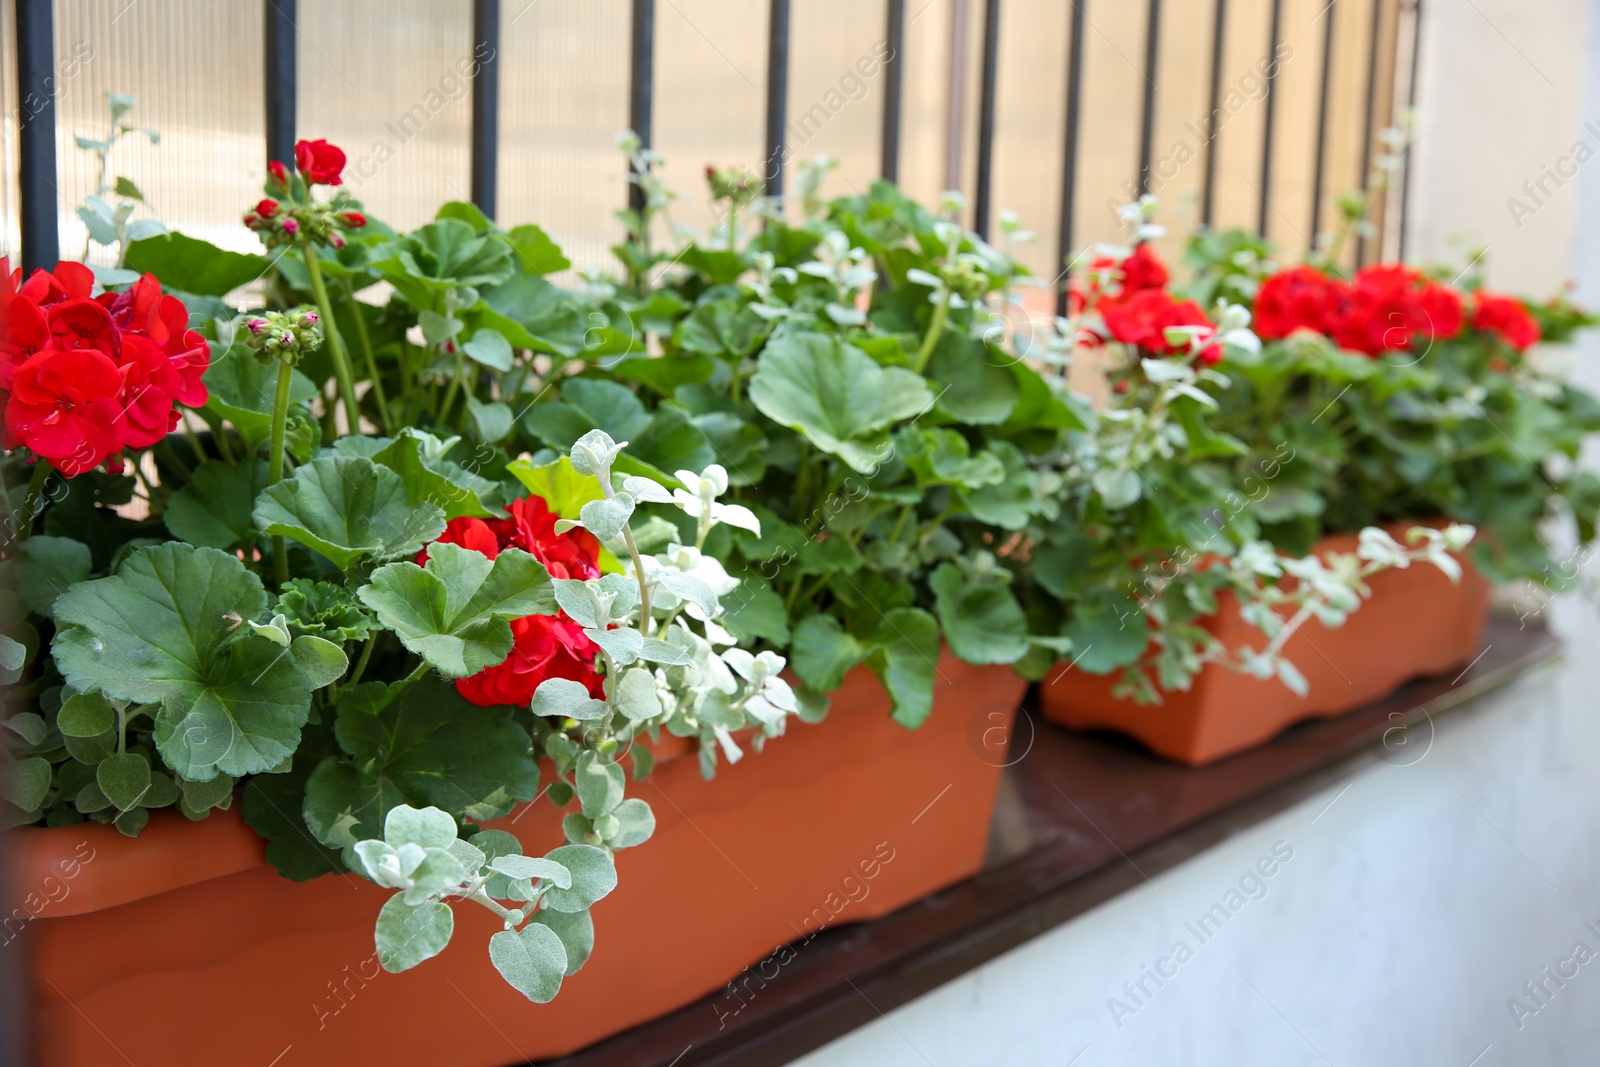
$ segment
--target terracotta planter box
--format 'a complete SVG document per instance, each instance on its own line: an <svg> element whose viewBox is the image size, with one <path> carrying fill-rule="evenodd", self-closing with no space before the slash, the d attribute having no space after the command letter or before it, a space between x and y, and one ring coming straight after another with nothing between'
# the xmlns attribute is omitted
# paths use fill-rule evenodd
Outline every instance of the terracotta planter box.
<svg viewBox="0 0 1600 1067"><path fill-rule="evenodd" d="M659 823L653 840L617 855L621 886L593 909L598 936L592 957L550 1005L534 1005L507 986L489 962L485 943L498 924L481 908L458 907L455 939L442 955L398 976L380 971L375 958L372 923L389 894L352 875L298 884L279 878L262 860L262 844L230 811L196 824L161 812L135 842L101 825L17 831L12 843L21 853L16 885L46 902L29 924L39 1063L48 1067L98 1067L110 1063L388 1064L424 1067L487 1067L557 1057L737 982L706 1011L737 1014L823 927L881 916L975 873L983 858L1001 762L972 739L974 717L990 729L995 711L1013 715L1026 685L1006 667L973 667L944 653L932 716L920 730L908 731L889 720L883 689L864 667L850 674L820 726L795 725L766 749L704 781L692 756L664 760L635 794L650 801ZM561 842L558 812L542 801L501 822L537 854Z"/></svg>
<svg viewBox="0 0 1600 1067"><path fill-rule="evenodd" d="M1491 584L1464 560L1464 575L1456 584L1430 563L1381 572L1368 581L1373 596L1339 628L1331 630L1312 619L1288 641L1283 652L1307 678L1308 693L1302 698L1276 680L1258 679L1218 665L1206 665L1189 690L1163 694L1163 704L1146 706L1112 696L1116 675L1095 675L1078 670L1054 671L1040 687L1040 707L1047 720L1075 729L1106 728L1134 737L1162 756L1194 767L1264 744L1291 724L1308 719L1338 716L1372 702L1411 679L1461 670L1478 655L1488 618ZM1205 627L1228 647L1266 647L1262 634L1241 619L1236 598L1225 594ZM1356 534L1325 537L1317 552L1355 550ZM1386 526L1398 540L1417 521Z"/></svg>

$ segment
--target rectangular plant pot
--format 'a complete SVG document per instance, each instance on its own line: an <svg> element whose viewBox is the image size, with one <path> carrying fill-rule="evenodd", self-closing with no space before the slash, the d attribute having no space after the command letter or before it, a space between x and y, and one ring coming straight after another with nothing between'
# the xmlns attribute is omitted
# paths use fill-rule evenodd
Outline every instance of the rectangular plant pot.
<svg viewBox="0 0 1600 1067"><path fill-rule="evenodd" d="M506 985L487 958L487 939L499 926L485 910L458 906L455 938L443 954L401 975L382 973L374 957L373 922L388 893L351 874L297 884L280 878L262 859L262 844L231 810L195 824L160 812L137 841L99 825L17 831L18 884L40 903L29 923L39 1062L46 1067L99 1067L110 1062L304 1064L384 1062L395 1067L493 1067L562 1055L728 987L706 1011L732 1016L775 981L811 935L830 925L879 917L977 872L983 857L1002 761L985 745L996 722L1013 717L1026 684L1007 667L968 666L945 651L939 663L932 716L914 732L890 721L884 690L865 667L850 673L821 725L792 724L785 735L706 782L692 754L663 760L649 779L628 788L651 804L659 823L651 841L618 854L619 888L593 909L597 935L593 955L550 1005L534 1005ZM542 800L499 822L537 855L561 842L558 809Z"/></svg>
<svg viewBox="0 0 1600 1067"><path fill-rule="evenodd" d="M1259 679L1216 664L1205 665L1189 690L1164 693L1161 705L1141 705L1111 694L1118 675L1096 675L1071 669L1053 671L1040 686L1040 707L1047 720L1074 729L1106 728L1133 737L1159 755L1192 766L1204 765L1263 744L1297 721L1341 715L1379 699L1410 679L1460 670L1478 655L1488 618L1491 584L1463 559L1464 574L1456 584L1431 563L1380 572L1367 581L1373 594L1340 628L1329 629L1312 619L1285 644L1284 653L1309 682L1306 696L1298 696L1279 681ZM1266 638L1241 618L1236 597L1224 593L1217 614L1205 621L1206 629L1228 648L1265 648ZM1355 551L1357 534L1324 537L1315 550L1319 553ZM1384 527L1399 541L1410 527L1435 523L1401 522Z"/></svg>

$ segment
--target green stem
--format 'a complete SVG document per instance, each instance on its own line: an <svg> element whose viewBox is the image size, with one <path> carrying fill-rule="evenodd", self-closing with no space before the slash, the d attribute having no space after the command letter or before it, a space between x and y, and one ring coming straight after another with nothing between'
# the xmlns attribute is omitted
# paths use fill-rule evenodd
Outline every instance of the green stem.
<svg viewBox="0 0 1600 1067"><path fill-rule="evenodd" d="M227 463L232 464L237 462L236 456L227 437L223 420L219 419L206 419L207 423L213 435L213 439L216 443L218 450L222 457Z"/></svg>
<svg viewBox="0 0 1600 1067"><path fill-rule="evenodd" d="M393 428L386 395L380 379L367 325L356 300L351 282L347 278L342 284L355 320L359 339L363 350L365 362L378 408L383 431L385 435L392 435Z"/></svg>
<svg viewBox="0 0 1600 1067"><path fill-rule="evenodd" d="M650 634L651 617L650 612L650 591L645 579L641 556L629 526L625 523L621 532L635 570L636 579L640 592L640 633L647 638ZM613 495L607 485L607 497Z"/></svg>
<svg viewBox="0 0 1600 1067"><path fill-rule="evenodd" d="M339 392L345 409L349 434L360 433L359 412L350 365L333 315L330 302L318 262L316 251L309 239L302 238L299 244L323 323L324 331L339 387Z"/></svg>
<svg viewBox="0 0 1600 1067"><path fill-rule="evenodd" d="M36 456L35 466L30 478L18 524L17 541L25 541L31 534L39 499L52 468L47 459Z"/></svg>
<svg viewBox="0 0 1600 1067"><path fill-rule="evenodd" d="M456 369L447 388L435 421L440 425L444 424L453 404L456 394L461 390L465 374L465 360L458 348L456 355Z"/></svg>
<svg viewBox="0 0 1600 1067"><path fill-rule="evenodd" d="M370 635L344 688L348 689L358 684L364 672L373 653L378 634Z"/></svg>
<svg viewBox="0 0 1600 1067"><path fill-rule="evenodd" d="M428 669L428 664L424 661L418 664L416 668L404 678L390 686L387 695L389 701L391 701L402 693L418 680Z"/></svg>
<svg viewBox="0 0 1600 1067"><path fill-rule="evenodd" d="M951 291L946 290L941 300L935 307L927 333L915 358L912 369L919 374L923 372L942 333L950 310Z"/></svg>
<svg viewBox="0 0 1600 1067"><path fill-rule="evenodd" d="M193 480L193 470L186 465L172 447L169 440L164 438L154 446L160 454L176 471L186 482Z"/></svg>
<svg viewBox="0 0 1600 1067"><path fill-rule="evenodd" d="M270 438L268 484L275 484L282 479L284 461L284 450L288 408L292 378L292 366L286 361L280 363L277 378ZM275 574L279 587L287 583L289 575L285 539L280 535L275 535L272 540Z"/></svg>

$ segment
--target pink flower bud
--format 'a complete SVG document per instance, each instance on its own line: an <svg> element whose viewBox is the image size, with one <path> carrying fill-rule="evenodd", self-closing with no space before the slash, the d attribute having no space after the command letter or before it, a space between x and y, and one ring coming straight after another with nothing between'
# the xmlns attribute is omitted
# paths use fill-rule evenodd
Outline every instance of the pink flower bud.
<svg viewBox="0 0 1600 1067"><path fill-rule="evenodd" d="M298 231L299 225L296 219L290 218L284 221L283 228L286 233L292 236Z"/></svg>

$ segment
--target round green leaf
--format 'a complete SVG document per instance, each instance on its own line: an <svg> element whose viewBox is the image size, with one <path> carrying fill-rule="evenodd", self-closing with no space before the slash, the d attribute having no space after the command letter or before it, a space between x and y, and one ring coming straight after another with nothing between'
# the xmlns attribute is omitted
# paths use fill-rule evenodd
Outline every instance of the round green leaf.
<svg viewBox="0 0 1600 1067"><path fill-rule="evenodd" d="M571 913L585 910L607 895L616 887L617 877L612 857L604 849L582 844L572 844L558 847L545 857L571 870L573 881L571 889L552 888L545 897L545 905L557 911Z"/></svg>
<svg viewBox="0 0 1600 1067"><path fill-rule="evenodd" d="M453 932L454 916L449 906L439 901L432 901L415 906L407 905L398 894L389 899L380 911L375 930L375 941L380 966L392 973L403 972L438 954L447 946Z"/></svg>
<svg viewBox="0 0 1600 1067"><path fill-rule="evenodd" d="M52 772L50 762L38 757L31 757L0 765L0 796L22 810L29 812L35 811L42 806L51 784Z"/></svg>
<svg viewBox="0 0 1600 1067"><path fill-rule="evenodd" d="M348 659L341 646L317 636L303 635L293 640L290 650L295 663L307 677L313 688L322 688L343 677L348 667Z"/></svg>
<svg viewBox="0 0 1600 1067"><path fill-rule="evenodd" d="M560 936L548 925L531 923L519 931L502 931L491 936L489 947L491 961L507 982L535 1003L547 1003L557 995L568 965L566 949Z"/></svg>
<svg viewBox="0 0 1600 1067"><path fill-rule="evenodd" d="M594 927L592 917L588 911L565 913L548 910L542 910L533 917L533 922L549 927L560 939L566 951L567 960L566 975L571 976L580 970L592 952L594 941Z"/></svg>
<svg viewBox="0 0 1600 1067"><path fill-rule="evenodd" d="M151 770L148 760L141 754L128 752L112 756L100 762L96 771L96 781L104 795L121 811L127 811L138 806L151 788Z"/></svg>
<svg viewBox="0 0 1600 1067"><path fill-rule="evenodd" d="M65 737L91 738L110 732L116 727L116 715L103 696L96 694L74 694L63 703L58 713L57 727Z"/></svg>

